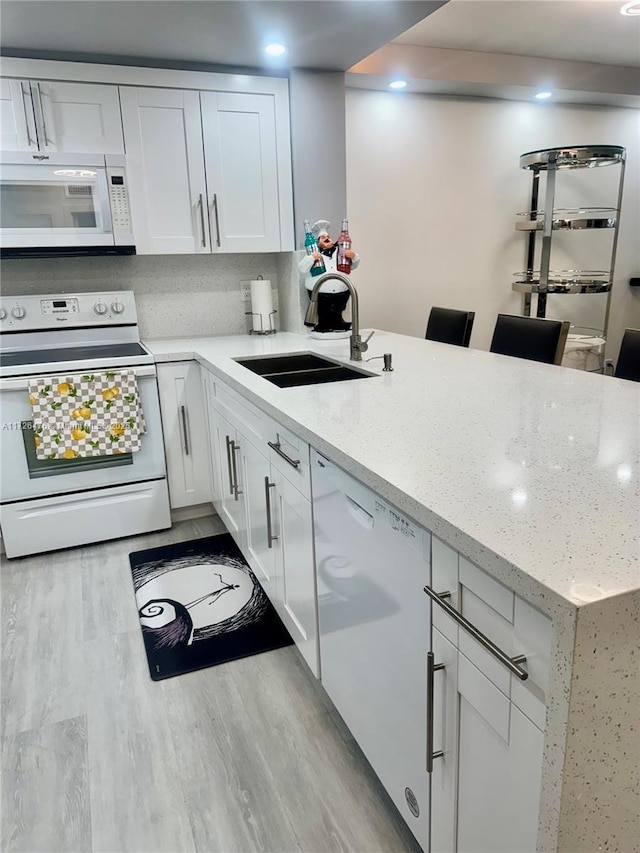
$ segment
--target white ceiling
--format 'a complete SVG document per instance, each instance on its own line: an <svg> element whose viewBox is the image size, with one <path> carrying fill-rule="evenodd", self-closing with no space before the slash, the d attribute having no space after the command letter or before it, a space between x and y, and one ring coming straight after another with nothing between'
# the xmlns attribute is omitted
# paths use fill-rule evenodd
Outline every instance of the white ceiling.
<svg viewBox="0 0 640 853"><path fill-rule="evenodd" d="M403 44L570 60L578 60L617 65L640 66L640 16L631 17L619 14L624 0L453 0L395 39L395 43Z"/></svg>
<svg viewBox="0 0 640 853"><path fill-rule="evenodd" d="M3 52L8 55L71 58L59 54L91 54L100 57L131 57L191 64L206 63L239 67L294 67L329 70L346 70L438 8L444 0L283 0L125 0L3 0L0 40ZM282 41L290 47L286 59L266 64L262 48L271 41Z"/></svg>

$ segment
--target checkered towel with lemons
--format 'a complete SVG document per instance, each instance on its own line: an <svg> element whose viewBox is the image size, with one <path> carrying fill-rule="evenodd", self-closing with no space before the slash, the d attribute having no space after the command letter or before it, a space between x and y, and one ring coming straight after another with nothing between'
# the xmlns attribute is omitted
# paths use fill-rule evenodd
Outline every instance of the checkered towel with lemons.
<svg viewBox="0 0 640 853"><path fill-rule="evenodd" d="M141 448L141 436L146 430L135 374L125 371L105 371L100 373L38 378L29 381L29 392L33 418L34 439L37 459L74 459L80 457L104 456L135 452Z"/></svg>

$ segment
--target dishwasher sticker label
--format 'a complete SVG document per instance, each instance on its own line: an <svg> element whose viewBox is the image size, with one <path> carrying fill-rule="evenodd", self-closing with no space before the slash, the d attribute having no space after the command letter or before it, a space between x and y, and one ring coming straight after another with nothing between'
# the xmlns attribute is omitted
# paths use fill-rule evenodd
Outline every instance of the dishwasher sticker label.
<svg viewBox="0 0 640 853"><path fill-rule="evenodd" d="M392 530L402 536L416 551L419 547L419 540L418 531L415 525L390 507L388 513L388 517Z"/></svg>

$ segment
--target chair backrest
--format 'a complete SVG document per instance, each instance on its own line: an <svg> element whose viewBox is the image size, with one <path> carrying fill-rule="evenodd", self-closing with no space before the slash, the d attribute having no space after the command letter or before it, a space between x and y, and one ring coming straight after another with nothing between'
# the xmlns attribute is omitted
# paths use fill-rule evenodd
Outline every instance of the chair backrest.
<svg viewBox="0 0 640 853"><path fill-rule="evenodd" d="M626 329L622 341L619 354L614 373L614 377L640 382L640 330L634 329Z"/></svg>
<svg viewBox="0 0 640 853"><path fill-rule="evenodd" d="M564 349L569 328L569 322L512 315L499 314L496 323L490 348L490 352L551 364L560 364L564 353Z"/></svg>
<svg viewBox="0 0 640 853"><path fill-rule="evenodd" d="M425 337L429 340L465 347L469 346L472 329L475 316L475 312L435 307L432 307L429 317Z"/></svg>

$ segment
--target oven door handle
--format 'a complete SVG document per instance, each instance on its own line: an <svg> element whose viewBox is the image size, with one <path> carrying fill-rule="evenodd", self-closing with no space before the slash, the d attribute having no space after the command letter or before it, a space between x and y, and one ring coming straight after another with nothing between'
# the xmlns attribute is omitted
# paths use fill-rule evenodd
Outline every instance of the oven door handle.
<svg viewBox="0 0 640 853"><path fill-rule="evenodd" d="M28 390L30 378L21 377L23 378L4 378L0 379L0 391L5 391ZM130 371L134 374L136 378L151 377L155 377L157 373L155 365L151 365L132 368L121 368L122 371ZM58 371L54 373L50 375L58 375L58 373L63 372L68 375L74 375L74 371ZM102 371L99 369L94 371L96 374ZM43 376L48 375L43 372ZM35 376L31 379L39 378Z"/></svg>

